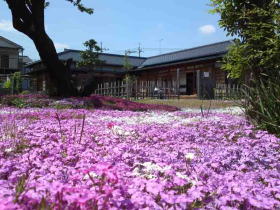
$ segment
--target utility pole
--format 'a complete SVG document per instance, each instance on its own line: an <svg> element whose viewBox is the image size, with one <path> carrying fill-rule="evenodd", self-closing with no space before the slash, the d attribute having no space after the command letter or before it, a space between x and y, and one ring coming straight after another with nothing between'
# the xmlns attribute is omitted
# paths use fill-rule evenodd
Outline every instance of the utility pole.
<svg viewBox="0 0 280 210"><path fill-rule="evenodd" d="M103 51L108 51L110 49L106 48L103 48L103 42L100 42L101 53L105 52Z"/></svg>
<svg viewBox="0 0 280 210"><path fill-rule="evenodd" d="M138 52L134 50L128 50L130 49L126 50L125 49L125 54L126 56L130 56L130 54Z"/></svg>
<svg viewBox="0 0 280 210"><path fill-rule="evenodd" d="M138 52L138 56L141 57L141 54L143 51L141 47L141 43L139 43Z"/></svg>

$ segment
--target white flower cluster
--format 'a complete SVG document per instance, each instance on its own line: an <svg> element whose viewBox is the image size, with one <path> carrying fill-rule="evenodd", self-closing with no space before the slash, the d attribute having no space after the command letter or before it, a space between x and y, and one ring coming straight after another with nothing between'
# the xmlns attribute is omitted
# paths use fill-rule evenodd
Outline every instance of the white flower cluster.
<svg viewBox="0 0 280 210"><path fill-rule="evenodd" d="M222 113L227 114L240 115L244 114L244 110L241 108L237 106L235 106L231 107L219 108L210 109L210 112L213 113ZM185 108L181 110L185 112L197 113L201 113L201 110L196 108Z"/></svg>
<svg viewBox="0 0 280 210"><path fill-rule="evenodd" d="M102 118L102 120L106 121L115 122L125 122L125 123L130 125L141 124L166 124L173 123L175 127L178 123L181 124L187 124L198 121L203 120L203 118L199 116L198 117L186 118L182 117L170 112L159 113L155 112L144 112L146 113L142 113L138 116L124 117L115 118L108 116ZM206 119L209 120L209 119L210 118Z"/></svg>
<svg viewBox="0 0 280 210"><path fill-rule="evenodd" d="M176 172L176 176L187 181L193 185L191 186L195 186L197 184L197 180L193 180L191 179L186 175L179 172Z"/></svg>
<svg viewBox="0 0 280 210"><path fill-rule="evenodd" d="M13 151L13 148L8 148L4 150L6 153L9 153Z"/></svg>
<svg viewBox="0 0 280 210"><path fill-rule="evenodd" d="M195 158L195 154L193 153L186 153L185 155L185 159L188 160L193 160Z"/></svg>
<svg viewBox="0 0 280 210"><path fill-rule="evenodd" d="M146 162L144 163L138 163L134 169L132 173L133 176L137 176L142 177L149 179L153 179L157 177L157 176L154 174L159 172L164 173L166 171L171 169L171 167L170 166L162 167L154 163L150 162Z"/></svg>
<svg viewBox="0 0 280 210"><path fill-rule="evenodd" d="M113 126L112 128L112 132L117 135L124 136L130 136L134 134L134 132L128 131L123 128L119 126Z"/></svg>
<svg viewBox="0 0 280 210"><path fill-rule="evenodd" d="M97 174L93 172L90 172L84 176L83 179L84 180L89 180L91 178L99 178L99 174L98 176Z"/></svg>
<svg viewBox="0 0 280 210"><path fill-rule="evenodd" d="M120 122L124 122L127 124L133 125L136 124L151 124L155 123L160 124L164 124L169 123L176 120L176 116L173 115L173 113L164 113L149 112L145 112L145 113L138 115L140 116L123 117L115 118L106 116L101 119L107 121Z"/></svg>

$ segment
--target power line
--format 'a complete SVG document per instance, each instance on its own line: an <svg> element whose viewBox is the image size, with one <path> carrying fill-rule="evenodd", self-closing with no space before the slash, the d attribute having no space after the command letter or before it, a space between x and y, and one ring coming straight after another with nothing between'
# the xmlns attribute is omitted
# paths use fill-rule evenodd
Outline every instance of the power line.
<svg viewBox="0 0 280 210"><path fill-rule="evenodd" d="M104 48L103 46L103 42L100 43L101 53L103 53L105 51L109 51L109 49L108 48Z"/></svg>
<svg viewBox="0 0 280 210"><path fill-rule="evenodd" d="M116 54L118 53L123 54L125 55L126 53L131 54L135 54L137 53L139 57L141 57L142 53L146 52L157 51L161 51L160 55L161 54L167 52L183 50L183 48L142 48L140 44L138 48L132 48L124 50L110 50L111 53L116 53Z"/></svg>

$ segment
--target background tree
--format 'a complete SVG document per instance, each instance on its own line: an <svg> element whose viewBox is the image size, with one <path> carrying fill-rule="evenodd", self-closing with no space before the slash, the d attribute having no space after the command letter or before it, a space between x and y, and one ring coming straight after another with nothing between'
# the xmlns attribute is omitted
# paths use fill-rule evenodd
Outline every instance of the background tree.
<svg viewBox="0 0 280 210"><path fill-rule="evenodd" d="M124 62L123 66L125 70L131 70L133 67L131 63L129 61L128 56L129 56L131 52L129 51L125 51Z"/></svg>
<svg viewBox="0 0 280 210"><path fill-rule="evenodd" d="M22 90L22 79L21 72L15 72L12 76L12 83L13 87L12 88L14 93L15 93L19 94Z"/></svg>
<svg viewBox="0 0 280 210"><path fill-rule="evenodd" d="M235 43L230 49L228 54L225 58L222 67L224 70L228 71L230 76L236 78L247 75L247 76L251 74L254 78L258 78L261 74L275 75L279 75L280 61L280 4L278 0L248 0L244 1L236 0L211 0L213 9L212 13L219 13L221 16L219 23L222 28L226 31L228 36L237 36Z"/></svg>
<svg viewBox="0 0 280 210"><path fill-rule="evenodd" d="M84 45L86 48L86 50L81 52L81 60L78 64L79 67L86 67L92 69L94 69L99 65L103 64L104 62L99 59L99 55L100 55L102 49L98 46L97 42L93 39L90 39L84 43Z"/></svg>
<svg viewBox="0 0 280 210"><path fill-rule="evenodd" d="M81 88L81 95L88 95L92 93L96 87L97 83L97 80L95 76L94 78L93 71L98 67L102 67L102 66L105 62L99 59L99 56L102 51L101 47L100 47L94 39L90 39L83 44L86 48L86 50L81 52L81 60L82 61L78 62L78 67L87 69L85 70L87 71L91 71L89 75L90 75L88 79L83 83L85 84L80 84Z"/></svg>
<svg viewBox="0 0 280 210"><path fill-rule="evenodd" d="M248 0L244 1L236 0L211 0L213 8L212 12L221 14L221 18L219 22L220 26L231 36L237 36L234 42L235 44L231 46L228 53L223 60L222 69L228 71L230 77L237 78L245 78L244 95L246 100L243 106L249 119L261 128L267 130L280 136L280 46L280 0Z"/></svg>
<svg viewBox="0 0 280 210"><path fill-rule="evenodd" d="M132 68L133 70L133 65L131 64L129 60L129 56L132 52L130 50L126 50L125 52L124 61L123 68L127 71L131 70ZM134 75L132 75L128 72L125 76L123 80L129 87L130 85L129 89L136 80L136 76Z"/></svg>
<svg viewBox="0 0 280 210"><path fill-rule="evenodd" d="M47 68L51 80L56 90L54 94L61 96L67 96L74 95L76 92L71 81L71 75L69 71L65 65L58 59L58 55L53 42L46 32L45 27L45 12L44 14L45 8L49 5L49 1L41 0L5 0L11 10L12 16L13 27L27 36L33 41L42 61ZM87 8L82 4L82 0L65 0L78 8L80 12L85 12L89 14L93 14L93 9Z"/></svg>

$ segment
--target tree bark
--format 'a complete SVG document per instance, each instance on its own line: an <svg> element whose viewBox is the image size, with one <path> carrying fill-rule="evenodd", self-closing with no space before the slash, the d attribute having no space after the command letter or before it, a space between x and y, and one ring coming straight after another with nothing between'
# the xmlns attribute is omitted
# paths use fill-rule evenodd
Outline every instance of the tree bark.
<svg viewBox="0 0 280 210"><path fill-rule="evenodd" d="M48 71L51 82L54 84L56 90L55 95L60 96L67 96L65 97L76 95L76 91L71 81L71 72L59 59L53 42L47 34L45 30L44 20L45 0L6 0L7 3L12 13L13 21L13 25L15 29L23 33L33 40L41 59L43 63L46 67Z"/></svg>
<svg viewBox="0 0 280 210"><path fill-rule="evenodd" d="M55 85L55 90L56 88L55 94L59 96L66 96L64 97L72 96L76 95L76 92L73 86L71 78L71 74L70 69L69 69L59 60L54 44L47 34L44 32L31 37L38 51L43 64L45 65L48 71L50 79L51 80L53 85Z"/></svg>

